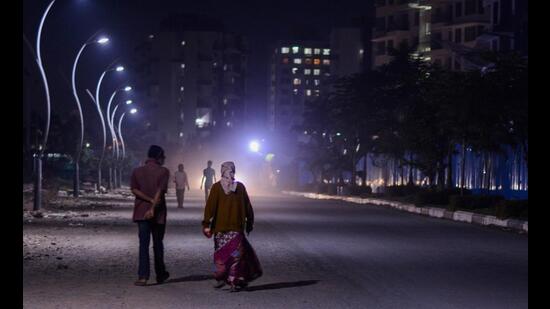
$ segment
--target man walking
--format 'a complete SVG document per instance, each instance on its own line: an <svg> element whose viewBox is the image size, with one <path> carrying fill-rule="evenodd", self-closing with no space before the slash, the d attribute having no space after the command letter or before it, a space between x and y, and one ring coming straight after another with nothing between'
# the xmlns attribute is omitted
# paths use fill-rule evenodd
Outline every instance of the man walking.
<svg viewBox="0 0 550 309"><path fill-rule="evenodd" d="M178 168L178 172L177 170L174 174L174 180L176 188L176 193L178 205L178 208L183 208L185 190L186 186L188 190L190 190L188 182L187 174L184 170L184 165L179 163Z"/></svg>
<svg viewBox="0 0 550 309"><path fill-rule="evenodd" d="M131 190L135 197L135 204L133 214L133 221L138 224L139 238L139 256L138 279L134 284L140 286L145 286L150 275L149 247L151 235L153 239L154 259L156 278L157 283L163 283L169 276L164 263L164 254L163 239L165 231L167 214L165 196L167 189L169 178L169 170L162 166L165 160L164 151L160 146L154 145L149 147L148 158L143 166L134 169L131 178Z"/></svg>
<svg viewBox="0 0 550 309"><path fill-rule="evenodd" d="M208 159L207 164L207 168L203 170L203 176L202 176L200 189L202 189L203 183L204 180L205 196L205 201L207 201L210 190L213 184L216 182L215 171L211 166L212 166L212 161Z"/></svg>

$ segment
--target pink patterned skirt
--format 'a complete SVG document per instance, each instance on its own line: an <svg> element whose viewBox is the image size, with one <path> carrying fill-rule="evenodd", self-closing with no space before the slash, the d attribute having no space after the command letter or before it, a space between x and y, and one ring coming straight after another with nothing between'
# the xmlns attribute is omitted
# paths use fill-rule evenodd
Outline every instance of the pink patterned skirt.
<svg viewBox="0 0 550 309"><path fill-rule="evenodd" d="M216 233L214 239L215 246L214 261L216 269L214 275L215 279L219 281L222 280L231 285L242 286L255 279L261 276L263 272L258 259L252 247L242 232L231 231Z"/></svg>

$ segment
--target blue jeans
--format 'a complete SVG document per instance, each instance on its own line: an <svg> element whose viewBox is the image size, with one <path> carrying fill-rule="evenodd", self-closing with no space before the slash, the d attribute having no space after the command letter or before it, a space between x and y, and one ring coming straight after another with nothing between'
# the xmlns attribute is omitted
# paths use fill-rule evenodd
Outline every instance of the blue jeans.
<svg viewBox="0 0 550 309"><path fill-rule="evenodd" d="M139 232L139 260L138 277L141 279L149 279L150 274L150 270L149 247L151 235L153 236L154 262L155 266L155 272L157 277L166 273L164 261L164 254L163 239L165 231L165 224L159 224L148 221L137 221Z"/></svg>

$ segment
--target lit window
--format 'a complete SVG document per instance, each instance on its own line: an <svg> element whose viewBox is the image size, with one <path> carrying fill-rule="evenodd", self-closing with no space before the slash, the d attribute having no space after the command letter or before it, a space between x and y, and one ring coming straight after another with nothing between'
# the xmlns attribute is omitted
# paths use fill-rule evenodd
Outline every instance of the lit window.
<svg viewBox="0 0 550 309"><path fill-rule="evenodd" d="M310 89L307 89L306 91L306 95L309 96L311 96L312 92Z"/></svg>
<svg viewBox="0 0 550 309"><path fill-rule="evenodd" d="M320 69L314 69L313 73L315 74L313 75L320 75Z"/></svg>
<svg viewBox="0 0 550 309"><path fill-rule="evenodd" d="M323 49L323 55L330 55L330 49Z"/></svg>
<svg viewBox="0 0 550 309"><path fill-rule="evenodd" d="M320 65L320 63L321 63L319 58L314 59L314 63L313 61L314 65Z"/></svg>
<svg viewBox="0 0 550 309"><path fill-rule="evenodd" d="M148 37L150 38L148 39L153 39L154 37L153 33L152 35L151 33Z"/></svg>
<svg viewBox="0 0 550 309"><path fill-rule="evenodd" d="M323 65L330 65L330 60L326 59L323 60Z"/></svg>
<svg viewBox="0 0 550 309"><path fill-rule="evenodd" d="M180 132L179 135L180 138L183 137L183 132Z"/></svg>
<svg viewBox="0 0 550 309"><path fill-rule="evenodd" d="M314 50L314 54L317 55L319 55L321 53L320 49L316 48Z"/></svg>
<svg viewBox="0 0 550 309"><path fill-rule="evenodd" d="M281 49L281 53L286 54L290 53L289 52L289 47L282 47Z"/></svg>
<svg viewBox="0 0 550 309"><path fill-rule="evenodd" d="M305 75L311 75L311 69L305 69L304 72Z"/></svg>
<svg viewBox="0 0 550 309"><path fill-rule="evenodd" d="M180 89L181 92L185 91L184 90L184 86L181 86Z"/></svg>
<svg viewBox="0 0 550 309"><path fill-rule="evenodd" d="M292 68L292 73L295 74L297 73L298 69L299 68Z"/></svg>
<svg viewBox="0 0 550 309"><path fill-rule="evenodd" d="M298 93L298 89L293 89L294 96L295 95L299 94Z"/></svg>
<svg viewBox="0 0 550 309"><path fill-rule="evenodd" d="M224 98L223 100L223 104L226 105L227 105L227 100L228 102L227 98Z"/></svg>
<svg viewBox="0 0 550 309"><path fill-rule="evenodd" d="M315 92L315 96L319 96L320 94L320 90L316 89Z"/></svg>
<svg viewBox="0 0 550 309"><path fill-rule="evenodd" d="M294 61L295 64L301 64L302 63L302 59L300 58L295 58Z"/></svg>
<svg viewBox="0 0 550 309"><path fill-rule="evenodd" d="M289 58L286 57L282 59L282 63L284 64L288 64L289 62Z"/></svg>
<svg viewBox="0 0 550 309"><path fill-rule="evenodd" d="M227 71L227 64L224 64L223 69L225 71Z"/></svg>
<svg viewBox="0 0 550 309"><path fill-rule="evenodd" d="M309 55L313 54L312 53L312 49L310 48L304 48L304 54Z"/></svg>
<svg viewBox="0 0 550 309"><path fill-rule="evenodd" d="M181 69L184 69L185 68L185 64L183 63L180 65Z"/></svg>
<svg viewBox="0 0 550 309"><path fill-rule="evenodd" d="M183 46L185 46L186 42L184 41L182 41L181 44Z"/></svg>
<svg viewBox="0 0 550 309"><path fill-rule="evenodd" d="M305 61L306 66L307 65L311 65L312 61L311 58L306 58Z"/></svg>
<svg viewBox="0 0 550 309"><path fill-rule="evenodd" d="M299 53L299 47L295 46L291 48L293 49L292 50L293 54L295 54Z"/></svg>
<svg viewBox="0 0 550 309"><path fill-rule="evenodd" d="M309 79L305 81L305 84L308 85L310 84L310 80Z"/></svg>
<svg viewBox="0 0 550 309"><path fill-rule="evenodd" d="M217 62L214 62L213 65L213 67L217 67Z"/></svg>
<svg viewBox="0 0 550 309"><path fill-rule="evenodd" d="M319 79L315 79L314 81L314 85L317 86L321 85L320 84L320 80Z"/></svg>
<svg viewBox="0 0 550 309"><path fill-rule="evenodd" d="M227 127L231 127L231 122L228 122L226 123Z"/></svg>
<svg viewBox="0 0 550 309"><path fill-rule="evenodd" d="M362 55L364 52L363 48L362 50L361 48L359 51L359 55L360 53Z"/></svg>
<svg viewBox="0 0 550 309"><path fill-rule="evenodd" d="M296 85L300 85L301 84L301 80L297 78L296 77L293 81L293 84Z"/></svg>
<svg viewBox="0 0 550 309"><path fill-rule="evenodd" d="M328 77L329 75L330 77L330 73L329 72L325 72L324 75Z"/></svg>

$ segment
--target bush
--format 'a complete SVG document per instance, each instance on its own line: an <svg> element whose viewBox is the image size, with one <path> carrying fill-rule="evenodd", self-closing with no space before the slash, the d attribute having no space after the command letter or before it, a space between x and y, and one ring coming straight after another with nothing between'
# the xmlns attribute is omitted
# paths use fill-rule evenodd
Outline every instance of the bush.
<svg viewBox="0 0 550 309"><path fill-rule="evenodd" d="M372 188L369 186L350 186L349 189L350 195L359 196L364 196L372 194Z"/></svg>
<svg viewBox="0 0 550 309"><path fill-rule="evenodd" d="M316 189L315 192L317 192L319 194L327 194L328 192L328 184L322 183L320 183L316 185Z"/></svg>
<svg viewBox="0 0 550 309"><path fill-rule="evenodd" d="M400 197L404 196L413 195L421 191L422 189L423 188L417 186L411 185L407 185L403 186L388 186L384 188L384 192L387 196L396 197Z"/></svg>
<svg viewBox="0 0 550 309"><path fill-rule="evenodd" d="M501 219L514 218L523 218L527 219L528 200L501 200L496 206L496 214L497 218Z"/></svg>
<svg viewBox="0 0 550 309"><path fill-rule="evenodd" d="M451 195L449 201L448 210L454 211L462 209L469 210L489 208L493 208L502 201L503 201L503 197L498 195L466 195L462 196L458 195Z"/></svg>
<svg viewBox="0 0 550 309"><path fill-rule="evenodd" d="M448 200L449 196L445 191L438 191L434 189L427 189L429 190L418 191L414 196L414 204L417 206L421 206L429 204L440 205L444 205L448 204Z"/></svg>

